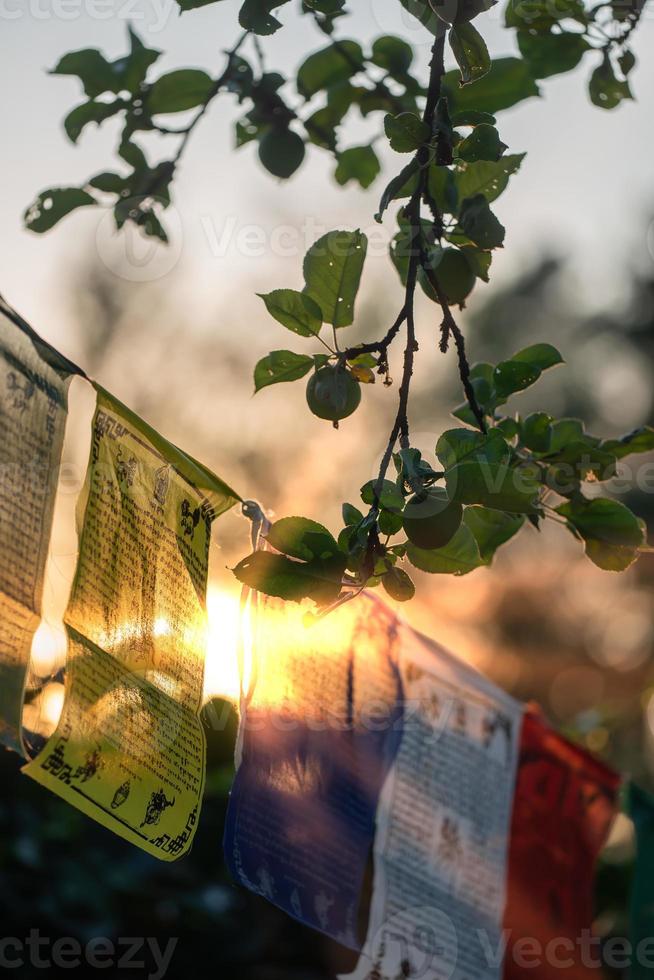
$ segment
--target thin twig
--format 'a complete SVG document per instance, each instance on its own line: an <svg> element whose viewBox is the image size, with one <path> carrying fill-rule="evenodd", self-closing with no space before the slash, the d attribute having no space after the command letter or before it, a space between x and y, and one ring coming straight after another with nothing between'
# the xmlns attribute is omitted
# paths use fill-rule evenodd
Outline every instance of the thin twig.
<svg viewBox="0 0 654 980"><path fill-rule="evenodd" d="M441 340L439 346L443 353L447 352L450 337L454 337L458 360L460 378L468 404L483 433L487 433L487 426L484 414L478 403L470 377L470 368L466 353L464 336L453 316L448 302L432 269L428 266L423 251L422 262L424 271L430 284L436 293L443 312L443 320L441 326Z"/></svg>
<svg viewBox="0 0 654 980"><path fill-rule="evenodd" d="M400 312L396 320L382 340L366 343L353 347L349 348L342 353L342 360L351 360L362 354L373 353L385 354L399 331L401 327L407 318L407 310L405 305Z"/></svg>
<svg viewBox="0 0 654 980"><path fill-rule="evenodd" d="M414 306L418 271L420 262L421 204L427 178L424 156L429 150L422 146L417 155L420 171L418 186L405 209L405 214L409 220L411 231L411 243L403 312L407 325L407 341L405 349L402 381L400 387L398 411L380 467L379 475L374 488L373 511L378 512L382 487L398 437L403 448L409 448L408 408L410 385L413 372L414 356L417 349ZM432 50L428 96L422 120L432 129L436 107L440 93L441 78L444 73L444 49L445 35L435 40Z"/></svg>
<svg viewBox="0 0 654 980"><path fill-rule="evenodd" d="M233 47L227 53L228 61L224 71L214 83L206 99L184 132L176 153L172 160L173 166L177 166L185 150L192 133L205 114L210 104L230 77L232 66L232 61L249 35L250 31L246 30L241 35Z"/></svg>

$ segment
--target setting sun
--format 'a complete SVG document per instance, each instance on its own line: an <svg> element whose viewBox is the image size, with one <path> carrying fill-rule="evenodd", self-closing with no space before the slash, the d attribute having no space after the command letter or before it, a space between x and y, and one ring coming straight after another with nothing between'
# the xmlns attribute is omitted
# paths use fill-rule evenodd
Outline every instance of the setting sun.
<svg viewBox="0 0 654 980"><path fill-rule="evenodd" d="M240 687L238 657L240 602L238 594L223 591L210 585L207 594L208 633L204 688L204 697L205 701L213 697L221 697L227 700L238 701Z"/></svg>

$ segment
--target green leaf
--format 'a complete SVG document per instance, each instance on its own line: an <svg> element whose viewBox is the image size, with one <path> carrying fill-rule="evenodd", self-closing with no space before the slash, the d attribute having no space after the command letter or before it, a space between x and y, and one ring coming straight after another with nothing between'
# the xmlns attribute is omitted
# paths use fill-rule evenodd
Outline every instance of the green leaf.
<svg viewBox="0 0 654 980"><path fill-rule="evenodd" d="M575 68L584 54L590 47L583 35L571 33L539 33L533 34L528 30L519 30L517 34L518 46L523 57L526 61L534 78L540 79L567 72Z"/></svg>
<svg viewBox="0 0 654 980"><path fill-rule="evenodd" d="M260 140L258 153L260 161L267 171L273 175L282 179L288 179L298 170L304 160L306 151L304 142L298 134L288 128L273 126L268 129Z"/></svg>
<svg viewBox="0 0 654 980"><path fill-rule="evenodd" d="M290 517L280 519L273 524L266 535L267 542L278 551L288 556L306 561L320 559L339 554L339 550L336 540L326 528L317 522L301 517Z"/></svg>
<svg viewBox="0 0 654 980"><path fill-rule="evenodd" d="M638 550L623 546L611 545L590 538L586 543L586 553L589 559L602 570L618 572L624 571L632 565L639 557Z"/></svg>
<svg viewBox="0 0 654 980"><path fill-rule="evenodd" d="M606 54L602 62L593 72L589 84L589 91L591 100L596 106L606 109L612 109L616 107L624 100L633 99L628 80L621 81L616 78L609 58Z"/></svg>
<svg viewBox="0 0 654 980"><path fill-rule="evenodd" d="M527 364L537 369L541 372L555 366L564 363L564 359L558 350L552 345L545 343L539 343L528 347L521 350L512 356L511 360L515 362L519 362Z"/></svg>
<svg viewBox="0 0 654 980"><path fill-rule="evenodd" d="M479 424L467 401L454 409L451 413L452 416L467 425L477 428L479 428Z"/></svg>
<svg viewBox="0 0 654 980"><path fill-rule="evenodd" d="M497 549L517 534L524 524L524 516L510 514L480 506L470 506L464 509L464 522L473 534L478 546L482 562L490 566Z"/></svg>
<svg viewBox="0 0 654 980"><path fill-rule="evenodd" d="M214 82L206 72L198 69L179 69L159 77L152 85L147 95L146 103L148 111L153 115L161 113L173 113L187 110L205 103L213 90Z"/></svg>
<svg viewBox="0 0 654 980"><path fill-rule="evenodd" d="M565 447L553 454L551 444L547 459L553 462L547 482L558 492L562 492L562 487L566 486L566 477L569 485L571 475L575 481L588 479L590 475L599 480L609 480L616 474L616 457L612 454L603 450L585 439L580 441L567 443Z"/></svg>
<svg viewBox="0 0 654 980"><path fill-rule="evenodd" d="M113 172L102 172L89 179L88 184L96 189L106 193L120 194L125 190L129 190L129 179Z"/></svg>
<svg viewBox="0 0 654 980"><path fill-rule="evenodd" d="M552 423L552 432L550 448L551 453L558 452L570 444L579 443L583 443L588 446L595 446L600 444L600 440L586 434L584 428L584 424L580 420L574 419L562 419Z"/></svg>
<svg viewBox="0 0 654 980"><path fill-rule="evenodd" d="M621 459L631 454L638 454L654 451L654 428L647 426L635 430L628 434L618 439L605 440L601 444L601 449L610 453L618 459Z"/></svg>
<svg viewBox="0 0 654 980"><path fill-rule="evenodd" d="M413 60L413 50L410 44L396 36L382 36L373 41L371 60L374 64L388 72L394 77L403 76L409 69Z"/></svg>
<svg viewBox="0 0 654 980"><path fill-rule="evenodd" d="M145 170L149 169L147 161L142 149L135 143L127 139L123 138L119 146L118 152L120 157L136 171Z"/></svg>
<svg viewBox="0 0 654 980"><path fill-rule="evenodd" d="M289 601L301 602L304 598L309 598L321 604L325 604L335 600L340 593L342 576L345 568L345 555L339 555L323 560L315 560L311 562L298 562L281 555L259 551L242 560L234 570L235 577L242 583L265 594Z"/></svg>
<svg viewBox="0 0 654 980"><path fill-rule="evenodd" d="M276 17L272 16L271 11L284 4L289 0L244 0L239 15L239 23L244 29L252 31L256 34L266 36L273 34L282 26L280 21Z"/></svg>
<svg viewBox="0 0 654 980"><path fill-rule="evenodd" d="M107 91L116 93L120 92L120 74L114 71L113 67L97 49L84 49L65 54L50 73L56 75L70 75L77 76L82 83L86 95L93 98Z"/></svg>
<svg viewBox="0 0 654 980"><path fill-rule="evenodd" d="M506 155L496 162L488 161L481 161L468 164L454 173L454 181L458 200L462 201L467 198L472 198L482 193L490 204L500 196L507 187L510 177L518 171L526 154Z"/></svg>
<svg viewBox="0 0 654 980"><path fill-rule="evenodd" d="M497 0L429 0L442 19L448 24L460 25L468 23L482 13L486 12L496 5Z"/></svg>
<svg viewBox="0 0 654 980"><path fill-rule="evenodd" d="M520 427L517 421L511 417L504 417L496 423L496 427L501 431L506 440L513 440L520 432Z"/></svg>
<svg viewBox="0 0 654 980"><path fill-rule="evenodd" d="M219 0L175 0L180 8L181 12L186 12L190 10L196 9L221 1Z"/></svg>
<svg viewBox="0 0 654 980"><path fill-rule="evenodd" d="M379 516L379 528L381 533L385 535L393 535L398 533L401 529L403 525L402 515L388 510L382 509Z"/></svg>
<svg viewBox="0 0 654 980"><path fill-rule="evenodd" d="M305 291L320 307L324 321L338 328L350 325L354 318L354 306L361 279L367 248L367 237L358 230L353 232L343 231L331 231L321 238L310 248L305 257L304 264Z"/></svg>
<svg viewBox="0 0 654 980"><path fill-rule="evenodd" d="M582 0L509 0L505 13L505 23L507 27L527 28L531 27L537 30L547 30L553 25L565 19L575 20L586 28L588 24L588 18Z"/></svg>
<svg viewBox="0 0 654 980"><path fill-rule="evenodd" d="M142 84L145 80L149 67L157 61L161 54L159 50L146 48L131 26L128 26L128 33L130 44L130 55L125 59L120 59L111 65L115 73L119 69L121 76L121 88L127 89L131 94L136 95L140 90Z"/></svg>
<svg viewBox="0 0 654 980"><path fill-rule="evenodd" d="M348 149L338 154L338 162L335 173L335 180L342 186L354 179L362 188L367 189L379 175L381 168L379 160L372 146L361 146Z"/></svg>
<svg viewBox="0 0 654 980"><path fill-rule="evenodd" d="M636 58L632 51L627 49L617 59L621 71L624 76L628 76L636 65Z"/></svg>
<svg viewBox="0 0 654 980"><path fill-rule="evenodd" d="M444 213L456 214L458 204L458 197L455 184L456 172L445 166L433 166L429 169L428 180L429 192L436 202L440 210Z"/></svg>
<svg viewBox="0 0 654 980"><path fill-rule="evenodd" d="M486 197L481 193L472 198L468 198L464 200L459 213L459 223L462 230L469 239L481 248L486 250L501 247L505 236L505 228L491 211Z"/></svg>
<svg viewBox="0 0 654 980"><path fill-rule="evenodd" d="M469 22L452 27L449 37L451 48L461 72L461 85L466 85L476 81L489 73L491 66L491 59L484 39L474 26Z"/></svg>
<svg viewBox="0 0 654 980"><path fill-rule="evenodd" d="M460 249L466 260L478 278L487 283L489 282L489 272L492 261L492 253L472 246L465 246Z"/></svg>
<svg viewBox="0 0 654 980"><path fill-rule="evenodd" d="M414 152L421 146L429 141L431 134L429 126L413 112L405 112L397 115L386 114L384 121L384 127L391 146L396 152L405 153Z"/></svg>
<svg viewBox="0 0 654 980"><path fill-rule="evenodd" d="M526 447L535 452L542 453L547 453L550 449L552 434L552 424L553 419L545 413L540 412L531 414L523 421L521 428L522 441Z"/></svg>
<svg viewBox="0 0 654 980"><path fill-rule="evenodd" d="M344 503L342 509L342 514L344 525L349 526L355 525L364 520L363 515L360 510L353 505L348 503Z"/></svg>
<svg viewBox="0 0 654 980"><path fill-rule="evenodd" d="M37 233L43 233L52 228L55 224L72 211L80 207L96 205L97 201L87 192L79 188L54 188L42 192L24 213L24 220L28 229Z"/></svg>
<svg viewBox="0 0 654 980"><path fill-rule="evenodd" d="M399 602L409 601L415 596L415 585L407 573L399 568L392 567L382 575L382 584L385 590L392 599Z"/></svg>
<svg viewBox="0 0 654 980"><path fill-rule="evenodd" d="M314 365L314 358L305 355L301 355L285 350L277 350L268 354L257 363L254 371L255 393L267 386L283 382L290 382L300 379L306 375Z"/></svg>
<svg viewBox="0 0 654 980"><path fill-rule="evenodd" d="M258 294L264 302L269 313L280 323L288 329L297 334L304 337L315 336L319 333L322 325L322 316L321 311L316 302L309 295L290 289L278 289L266 294Z"/></svg>
<svg viewBox="0 0 654 980"><path fill-rule="evenodd" d="M404 507L405 501L403 496L396 484L388 480L383 480L379 501L383 508L392 512L401 512ZM360 489L361 497L364 503L372 506L374 502L374 491L378 481L376 480L370 480Z"/></svg>
<svg viewBox="0 0 654 980"><path fill-rule="evenodd" d="M339 46L331 45L316 52L308 57L300 67L297 74L297 88L301 96L308 100L318 92L329 88L339 82L347 80L357 73L364 65L364 59L362 49L358 43L350 40L339 41Z"/></svg>
<svg viewBox="0 0 654 980"><path fill-rule="evenodd" d="M482 411L486 414L490 413L494 410L496 403L497 395L492 382L492 373L491 375L490 382L486 376L473 375L471 371L471 382L477 403ZM458 410L454 414L467 424L478 428L478 423L467 403ZM467 411L462 411L465 407Z"/></svg>
<svg viewBox="0 0 654 980"><path fill-rule="evenodd" d="M498 463L510 457L510 450L501 432L496 429L491 429L487 434L460 428L445 431L439 439L436 446L436 455L443 466L446 470L466 459L483 459L491 463Z"/></svg>
<svg viewBox="0 0 654 980"><path fill-rule="evenodd" d="M594 539L611 544L636 547L644 543L641 525L637 517L623 504L616 500L605 498L596 498L591 500L585 500L565 503L556 508L557 512L566 518L585 539Z"/></svg>
<svg viewBox="0 0 654 980"><path fill-rule="evenodd" d="M79 76L86 95L92 99L105 92L118 93L126 89L132 94L136 94L145 78L148 68L160 57L161 51L146 48L133 29L129 26L130 54L111 63L96 49L84 49L69 53L63 56L50 74Z"/></svg>
<svg viewBox="0 0 654 980"><path fill-rule="evenodd" d="M417 161L414 157L402 170L398 175L391 180L384 191L381 198L378 212L375 215L375 220L380 223L384 214L392 200L402 197L407 197L411 195L412 191L411 184L417 176L419 169Z"/></svg>
<svg viewBox="0 0 654 980"><path fill-rule="evenodd" d="M71 142L76 143L86 125L93 122L99 125L105 120L120 111L125 105L121 99L108 103L91 100L76 107L65 117L63 125L66 133Z"/></svg>
<svg viewBox="0 0 654 980"><path fill-rule="evenodd" d="M451 114L473 110L494 113L508 108L528 98L539 95L539 89L529 71L527 64L522 59L511 57L494 59L490 71L484 77L469 85L459 87L458 80L459 74L456 70L446 73L443 79L443 92L447 97Z"/></svg>
<svg viewBox="0 0 654 980"><path fill-rule="evenodd" d="M498 364L495 369L493 377L494 385L498 395L502 400L506 400L511 394L528 388L539 379L542 371L530 364L511 359Z"/></svg>
<svg viewBox="0 0 654 980"><path fill-rule="evenodd" d="M457 113L452 116L451 121L453 127L466 126L477 126L481 124L487 124L494 125L496 121L495 117L489 113L470 109L470 110Z"/></svg>
<svg viewBox="0 0 654 980"><path fill-rule="evenodd" d="M541 486L538 469L529 465L509 466L506 462L496 463L481 459L470 461L465 460L446 471L446 484L449 498L465 504L480 504L493 509L514 513L532 514L537 512L538 497Z"/></svg>
<svg viewBox="0 0 654 980"><path fill-rule="evenodd" d="M407 546L406 553L409 560L414 566L422 571L434 574L452 574L458 576L464 575L479 567L482 561L474 535L466 525L462 524L447 545L439 549L433 550L421 549L410 543Z"/></svg>
<svg viewBox="0 0 654 980"><path fill-rule="evenodd" d="M508 146L500 140L498 131L494 126L484 123L475 127L470 135L459 143L456 149L456 153L459 158L467 162L488 161L497 162Z"/></svg>
<svg viewBox="0 0 654 980"><path fill-rule="evenodd" d="M643 524L624 504L615 500L604 498L596 498L592 500L577 500L564 503L556 509L584 540L588 557L603 570L621 571L628 567L637 557L637 550L644 542Z"/></svg>
<svg viewBox="0 0 654 980"><path fill-rule="evenodd" d="M439 34L442 30L443 26L443 22L437 15L428 0L400 0L401 5L412 15L428 30L435 35Z"/></svg>

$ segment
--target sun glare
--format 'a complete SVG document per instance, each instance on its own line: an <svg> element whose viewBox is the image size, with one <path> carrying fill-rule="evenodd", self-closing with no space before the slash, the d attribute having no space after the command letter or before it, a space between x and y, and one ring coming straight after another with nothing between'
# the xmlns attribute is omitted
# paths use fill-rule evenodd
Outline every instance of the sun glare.
<svg viewBox="0 0 654 980"><path fill-rule="evenodd" d="M243 629L244 666L243 670L246 683L250 673L249 652L249 614L242 609L239 595L209 585L207 596L208 623L204 687L204 701L218 697L237 703L241 688L239 661L239 645ZM348 617L342 614L307 631L303 621L305 611L299 607L290 609L287 604L266 608L259 623L258 630L265 630L268 657L279 664L280 670L267 669L259 694L270 704L293 697L293 684L283 671L284 654L309 643L315 653L322 657L329 657L346 642L352 627ZM39 626L33 639L31 668L34 677L42 681L54 675L65 662L66 650L66 635L63 627L43 621ZM62 707L58 690L55 698L54 690L51 697L44 698L37 711L27 711L32 723L37 722L36 713L42 721L47 700L48 728ZM154 623L153 635L159 640L172 634L171 624L163 618L157 618Z"/></svg>
<svg viewBox="0 0 654 980"><path fill-rule="evenodd" d="M236 702L239 698L240 686L238 657L239 627L241 612L240 600L238 594L228 593L210 585L207 595L208 629L207 651L205 669L204 695L205 701L215 696Z"/></svg>
<svg viewBox="0 0 654 980"><path fill-rule="evenodd" d="M32 641L30 670L41 679L53 675L63 664L65 660L67 643L65 632L62 625L54 625L44 620L39 624Z"/></svg>

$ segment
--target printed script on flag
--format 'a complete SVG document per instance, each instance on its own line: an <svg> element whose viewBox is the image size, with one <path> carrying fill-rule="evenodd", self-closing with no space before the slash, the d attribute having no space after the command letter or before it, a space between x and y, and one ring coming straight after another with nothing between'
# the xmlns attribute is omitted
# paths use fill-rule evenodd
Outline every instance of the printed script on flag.
<svg viewBox="0 0 654 980"><path fill-rule="evenodd" d="M495 980L502 975L502 964L487 954L500 946L506 887L509 830L522 714L521 705L437 644L403 625L399 634L399 660L404 691L403 739L380 798L374 854L374 886L367 942L352 980L394 980L405 975L429 980Z"/></svg>
<svg viewBox="0 0 654 980"><path fill-rule="evenodd" d="M78 564L65 622L69 641L64 709L56 732L24 772L119 835L162 860L176 860L190 848L197 824L205 777L205 736L200 722L207 629L206 592L211 524L214 518L237 500L235 493L162 438L99 386L86 488L80 502L81 537Z"/></svg>
<svg viewBox="0 0 654 980"><path fill-rule="evenodd" d="M33 636L39 624L46 564L67 412L67 398L70 379L78 370L41 340L0 298L0 444L2 451L0 470L0 742L25 756L21 727L23 699Z"/></svg>

